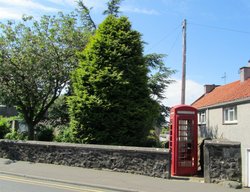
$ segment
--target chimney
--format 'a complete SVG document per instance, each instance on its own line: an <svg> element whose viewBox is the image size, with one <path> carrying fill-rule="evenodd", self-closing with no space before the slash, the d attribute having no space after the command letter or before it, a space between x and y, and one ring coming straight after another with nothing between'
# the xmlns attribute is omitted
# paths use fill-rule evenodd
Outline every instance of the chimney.
<svg viewBox="0 0 250 192"><path fill-rule="evenodd" d="M240 81L243 82L249 78L250 78L250 59L248 62L248 66L240 68Z"/></svg>
<svg viewBox="0 0 250 192"><path fill-rule="evenodd" d="M204 90L205 94L206 94L210 93L213 89L219 86L220 85L211 84L213 85L204 85Z"/></svg>

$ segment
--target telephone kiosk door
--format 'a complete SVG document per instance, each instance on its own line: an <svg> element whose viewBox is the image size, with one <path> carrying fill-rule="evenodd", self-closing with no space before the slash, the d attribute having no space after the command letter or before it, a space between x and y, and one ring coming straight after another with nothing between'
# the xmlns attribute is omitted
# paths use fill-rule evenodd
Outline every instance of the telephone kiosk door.
<svg viewBox="0 0 250 192"><path fill-rule="evenodd" d="M183 105L179 105L171 109L170 120L170 139L171 163L171 174L178 176L184 176L195 175L197 172L197 158L198 160L197 151L198 146L197 141L198 137L197 130L197 110L191 106Z"/></svg>

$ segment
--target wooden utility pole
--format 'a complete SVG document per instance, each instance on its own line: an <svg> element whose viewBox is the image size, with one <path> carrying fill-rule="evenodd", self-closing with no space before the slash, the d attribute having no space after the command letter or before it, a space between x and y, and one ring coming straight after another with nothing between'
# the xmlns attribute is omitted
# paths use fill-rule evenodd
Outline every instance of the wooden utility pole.
<svg viewBox="0 0 250 192"><path fill-rule="evenodd" d="M182 25L183 41L183 56L182 71L182 82L181 97L181 104L185 104L185 97L186 81L186 20L185 18Z"/></svg>

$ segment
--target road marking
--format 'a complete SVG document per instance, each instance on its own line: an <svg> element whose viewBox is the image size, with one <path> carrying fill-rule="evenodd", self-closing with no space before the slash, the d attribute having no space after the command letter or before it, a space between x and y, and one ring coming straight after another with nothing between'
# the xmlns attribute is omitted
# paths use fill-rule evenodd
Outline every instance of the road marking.
<svg viewBox="0 0 250 192"><path fill-rule="evenodd" d="M20 177L5 176L1 176L0 174L0 179L9 181L22 183L34 185L39 185L48 187L53 188L62 189L66 189L71 191L82 192L105 192L105 191L97 189L90 189L88 188L84 189L80 187L76 187L64 184L58 184L50 182L41 181L37 181L29 179L19 178Z"/></svg>

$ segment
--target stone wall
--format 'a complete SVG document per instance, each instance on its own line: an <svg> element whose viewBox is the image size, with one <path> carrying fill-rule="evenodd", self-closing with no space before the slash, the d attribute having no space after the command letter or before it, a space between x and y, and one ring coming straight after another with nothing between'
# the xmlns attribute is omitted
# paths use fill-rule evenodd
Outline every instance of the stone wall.
<svg viewBox="0 0 250 192"><path fill-rule="evenodd" d="M169 151L165 149L130 147L115 146L72 144L61 143L45 142L21 141L0 140L0 157L3 158L41 163L46 163L64 165L88 168L105 169L122 172L132 173L156 177L169 178Z"/></svg>
<svg viewBox="0 0 250 192"><path fill-rule="evenodd" d="M241 144L238 142L234 142L222 140L207 140L206 142L205 140L204 151L204 178L205 182L210 183L226 183L231 184L233 183L234 185L241 186L242 181L241 180L242 176L241 169Z"/></svg>

